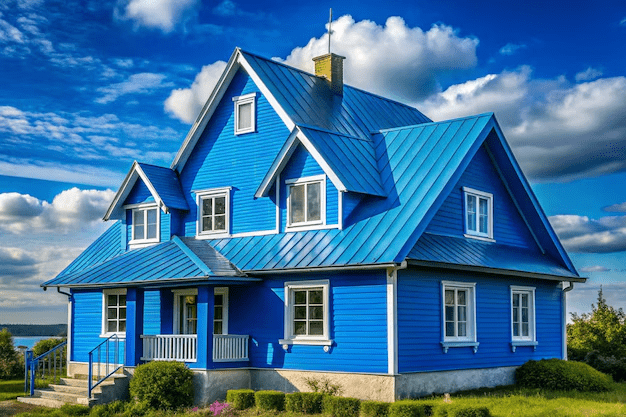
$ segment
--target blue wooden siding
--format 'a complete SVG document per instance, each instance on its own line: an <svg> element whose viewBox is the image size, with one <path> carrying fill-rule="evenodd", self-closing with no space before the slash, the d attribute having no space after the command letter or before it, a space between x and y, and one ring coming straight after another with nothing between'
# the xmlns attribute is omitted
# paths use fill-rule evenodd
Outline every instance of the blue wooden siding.
<svg viewBox="0 0 626 417"><path fill-rule="evenodd" d="M376 272L347 272L340 275L332 274L308 274L304 276L283 278L268 278L262 284L230 288L230 301L229 334L250 334L250 362L247 366L263 368L279 368L284 369L387 373L386 277L383 271ZM323 346L292 345L286 353L277 341L284 337L284 281L296 281L300 279L313 280L326 279L330 280L330 338L334 340L333 348L327 353L323 351Z"/></svg>
<svg viewBox="0 0 626 417"><path fill-rule="evenodd" d="M159 209L160 221L160 242L166 242L170 240L172 235L171 228L171 223L172 213L165 213Z"/></svg>
<svg viewBox="0 0 626 417"><path fill-rule="evenodd" d="M135 183L133 187L125 200L124 204L131 204L148 203L155 202L154 198L145 184L140 177Z"/></svg>
<svg viewBox="0 0 626 417"><path fill-rule="evenodd" d="M286 205L287 193L286 180L295 179L312 176L325 175L324 171L306 149L303 145L299 145L294 152L282 172L280 178L281 187L280 196L281 202L280 206L281 210L281 232L287 224L287 214ZM326 176L326 224L330 225L334 225L338 224L338 191L330 179Z"/></svg>
<svg viewBox="0 0 626 417"><path fill-rule="evenodd" d="M523 247L535 247L536 244L529 230L518 211L494 166L483 144L478 151L464 173L427 227L426 232L445 235L464 236L464 196L462 187L467 187L493 194L494 208L494 238L498 243Z"/></svg>
<svg viewBox="0 0 626 417"><path fill-rule="evenodd" d="M160 290L146 290L144 293L144 313L143 334L152 335L161 334L161 294Z"/></svg>
<svg viewBox="0 0 626 417"><path fill-rule="evenodd" d="M276 211L274 202L268 198L255 199L254 194L282 145L289 135L289 131L253 82L244 71L240 70L234 77L224 96L206 127L193 152L180 175L183 192L187 197L190 210L183 219L186 237L196 235L197 205L193 191L232 186L231 201L232 212L231 225L231 233L251 232L263 230L274 230L276 226ZM258 92L256 109L257 132L234 136L234 112L233 97L254 92Z"/></svg>
<svg viewBox="0 0 626 417"><path fill-rule="evenodd" d="M409 269L398 272L398 352L400 372L419 372L443 370L481 368L520 365L531 359L538 360L544 358L562 358L562 340L561 291L557 282L525 279L508 279L451 272L443 272ZM476 282L476 302L477 340L480 344L476 354L468 347L449 349L448 353L444 354L440 343L442 339L441 280L451 281ZM511 349L510 284L536 287L536 330L538 345L536 351L529 347L518 347L514 354Z"/></svg>

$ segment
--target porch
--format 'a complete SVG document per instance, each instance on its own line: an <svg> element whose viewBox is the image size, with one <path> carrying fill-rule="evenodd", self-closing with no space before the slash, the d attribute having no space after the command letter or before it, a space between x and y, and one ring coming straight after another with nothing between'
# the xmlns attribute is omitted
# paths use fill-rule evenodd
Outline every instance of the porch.
<svg viewBox="0 0 626 417"><path fill-rule="evenodd" d="M190 363L197 363L197 356L198 348L197 335L141 335L143 345L141 361L178 361ZM248 361L248 347L249 335L213 335L212 362L225 362Z"/></svg>

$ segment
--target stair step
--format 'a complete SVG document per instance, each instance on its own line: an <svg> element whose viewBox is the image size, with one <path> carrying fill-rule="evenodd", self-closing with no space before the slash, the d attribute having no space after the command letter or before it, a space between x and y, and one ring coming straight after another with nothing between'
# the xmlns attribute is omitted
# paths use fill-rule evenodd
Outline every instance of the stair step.
<svg viewBox="0 0 626 417"><path fill-rule="evenodd" d="M81 404L88 400L87 399L86 395L76 394L65 392L60 392L49 389L36 389L34 393L36 397L61 401L66 403ZM84 399L86 401L80 401Z"/></svg>
<svg viewBox="0 0 626 417"><path fill-rule="evenodd" d="M59 408L65 404L65 402L57 400L47 398L35 397L18 397L16 401L23 403L52 408Z"/></svg>
<svg viewBox="0 0 626 417"><path fill-rule="evenodd" d="M88 383L86 379L62 378L61 377L61 381L60 385L70 386L77 387L82 387L87 389ZM125 378L125 375L118 376L112 376L107 379L100 384L100 386L107 385L112 385L115 383L114 380L116 378L121 378L119 377Z"/></svg>
<svg viewBox="0 0 626 417"><path fill-rule="evenodd" d="M47 387L57 392L70 393L85 396L87 396L88 390L88 386L81 386L67 385L63 384L59 385L52 384ZM91 391L94 393L98 393L102 391L101 385L96 387Z"/></svg>

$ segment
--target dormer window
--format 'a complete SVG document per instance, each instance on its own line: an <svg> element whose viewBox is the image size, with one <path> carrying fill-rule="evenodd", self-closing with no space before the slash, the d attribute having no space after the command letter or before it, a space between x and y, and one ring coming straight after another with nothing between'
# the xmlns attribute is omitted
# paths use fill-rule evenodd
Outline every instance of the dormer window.
<svg viewBox="0 0 626 417"><path fill-rule="evenodd" d="M233 97L235 118L235 129L234 133L237 135L256 131L256 93L251 93L243 96Z"/></svg>
<svg viewBox="0 0 626 417"><path fill-rule="evenodd" d="M132 209L132 241L129 243L150 243L159 241L159 211L158 207L154 205L148 206L141 206Z"/></svg>
<svg viewBox="0 0 626 417"><path fill-rule="evenodd" d="M488 193L472 189L467 187L463 187L465 198L465 236L470 237L488 239L493 239L493 195Z"/></svg>
<svg viewBox="0 0 626 417"><path fill-rule="evenodd" d="M230 228L230 193L231 187L224 187L215 189L207 190L200 192L196 192L197 197L198 209L197 235L215 237L221 235L228 235Z"/></svg>
<svg viewBox="0 0 626 417"><path fill-rule="evenodd" d="M286 181L287 187L287 227L294 227L316 225L320 225L325 223L325 175L320 176L309 177Z"/></svg>

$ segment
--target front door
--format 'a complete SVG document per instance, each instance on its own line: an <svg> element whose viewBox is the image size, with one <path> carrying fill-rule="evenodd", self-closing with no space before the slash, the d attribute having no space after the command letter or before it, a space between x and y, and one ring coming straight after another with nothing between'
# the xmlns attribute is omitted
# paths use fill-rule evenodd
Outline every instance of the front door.
<svg viewBox="0 0 626 417"><path fill-rule="evenodd" d="M174 290L174 334L197 334L197 289L187 289L183 290ZM213 335L223 335L228 334L228 288L223 288L219 287L214 290Z"/></svg>

